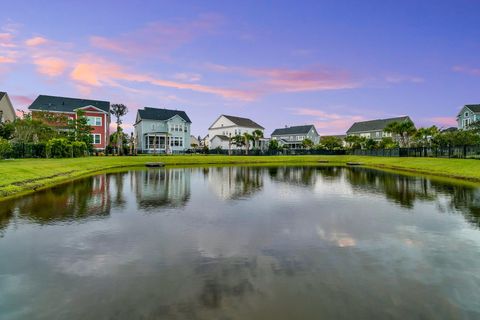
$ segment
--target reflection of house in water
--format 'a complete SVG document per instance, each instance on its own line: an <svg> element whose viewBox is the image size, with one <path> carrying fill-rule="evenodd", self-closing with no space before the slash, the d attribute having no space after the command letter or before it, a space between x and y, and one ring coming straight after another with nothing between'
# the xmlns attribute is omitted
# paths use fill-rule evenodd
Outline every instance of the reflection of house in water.
<svg viewBox="0 0 480 320"><path fill-rule="evenodd" d="M63 221L80 221L85 219L102 217L110 215L111 199L109 192L109 177L106 175L99 175L57 186L51 189L43 190L38 192L24 197L3 202L0 208L0 229L5 228L11 219L27 219L33 222L42 224L47 223Z"/></svg>
<svg viewBox="0 0 480 320"><path fill-rule="evenodd" d="M317 167L272 167L267 169L271 179L276 182L280 182L294 185L305 186L314 186L317 180ZM331 169L336 169L335 167Z"/></svg>
<svg viewBox="0 0 480 320"><path fill-rule="evenodd" d="M135 184L135 189L138 203L141 208L146 208L165 207L163 206L172 207L182 206L187 203L190 197L190 179L191 169L187 168L174 168L170 169L154 169L134 171L132 173Z"/></svg>
<svg viewBox="0 0 480 320"><path fill-rule="evenodd" d="M265 169L252 167L216 167L204 169L204 172L208 180L211 190L222 199L236 199L250 196L259 191L263 188L263 180L264 178L263 173Z"/></svg>

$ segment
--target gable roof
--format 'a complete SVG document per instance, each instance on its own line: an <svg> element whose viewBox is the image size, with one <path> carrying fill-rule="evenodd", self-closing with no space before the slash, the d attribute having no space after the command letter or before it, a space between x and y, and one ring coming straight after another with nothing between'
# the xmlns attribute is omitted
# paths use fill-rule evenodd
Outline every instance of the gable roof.
<svg viewBox="0 0 480 320"><path fill-rule="evenodd" d="M306 134L312 129L313 125L304 125L300 126L294 126L283 128L276 129L272 132L271 136L278 135L289 135L302 134Z"/></svg>
<svg viewBox="0 0 480 320"><path fill-rule="evenodd" d="M145 107L143 110L141 109L138 110L138 114L140 118L140 119L157 120L164 121L169 119L177 115L179 116L186 121L186 122L191 123L191 121L187 114L184 111L165 109L149 107Z"/></svg>
<svg viewBox="0 0 480 320"><path fill-rule="evenodd" d="M466 107L471 110L471 111L476 113L479 112L480 114L480 104L469 104L471 105L467 105L463 106Z"/></svg>
<svg viewBox="0 0 480 320"><path fill-rule="evenodd" d="M229 137L225 135L216 135L210 140L212 140L217 137L222 140L227 141L229 140Z"/></svg>
<svg viewBox="0 0 480 320"><path fill-rule="evenodd" d="M399 122L411 120L408 116L404 116L400 117L391 118L383 119L379 119L359 122L355 122L347 131L347 133L362 132L371 131L382 130L389 124L395 122Z"/></svg>
<svg viewBox="0 0 480 320"><path fill-rule="evenodd" d="M28 108L30 110L54 111L63 112L75 112L76 109L82 108L88 106L93 106L107 113L111 112L110 111L110 102L106 101L95 100L75 98L64 97L43 95L39 95Z"/></svg>
<svg viewBox="0 0 480 320"><path fill-rule="evenodd" d="M241 117L226 115L220 115L223 116L234 123L236 125L243 127L253 128L264 129L262 126L250 119Z"/></svg>

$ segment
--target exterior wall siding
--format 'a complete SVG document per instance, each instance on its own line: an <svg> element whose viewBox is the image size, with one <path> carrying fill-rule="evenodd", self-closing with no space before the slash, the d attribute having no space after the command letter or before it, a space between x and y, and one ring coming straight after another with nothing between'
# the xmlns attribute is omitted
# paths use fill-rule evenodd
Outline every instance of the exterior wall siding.
<svg viewBox="0 0 480 320"><path fill-rule="evenodd" d="M463 107L461 111L457 117L457 125L459 129L467 129L469 125L475 122L480 121L480 113L476 113L471 111L468 107Z"/></svg>

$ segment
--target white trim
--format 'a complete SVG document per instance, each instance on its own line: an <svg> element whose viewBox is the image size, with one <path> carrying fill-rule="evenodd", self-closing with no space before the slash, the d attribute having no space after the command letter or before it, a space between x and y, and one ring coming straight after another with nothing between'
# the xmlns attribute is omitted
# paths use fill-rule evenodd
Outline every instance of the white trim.
<svg viewBox="0 0 480 320"><path fill-rule="evenodd" d="M87 105L89 106L86 106L74 109L74 110L78 110L88 108L93 108L97 110L99 111L97 112L105 113L109 113L99 108L92 105ZM89 111L92 112L96 112L94 111Z"/></svg>

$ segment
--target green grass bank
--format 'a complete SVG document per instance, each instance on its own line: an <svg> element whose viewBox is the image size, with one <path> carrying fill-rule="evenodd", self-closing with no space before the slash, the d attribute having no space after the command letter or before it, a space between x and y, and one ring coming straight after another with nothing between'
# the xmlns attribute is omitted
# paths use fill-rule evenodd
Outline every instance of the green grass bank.
<svg viewBox="0 0 480 320"><path fill-rule="evenodd" d="M176 155L165 156L108 157L95 157L64 159L34 159L0 160L0 200L28 193L87 175L108 170L131 167L144 167L146 162L162 162L168 165L219 165L282 164L297 165L318 163L319 160L327 160L329 165L344 165L348 162L360 162L369 167L381 168L467 180L476 182L480 182L480 160L426 158L405 158L383 157L349 156L228 156L206 155Z"/></svg>

